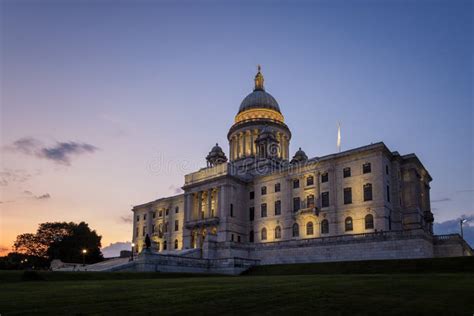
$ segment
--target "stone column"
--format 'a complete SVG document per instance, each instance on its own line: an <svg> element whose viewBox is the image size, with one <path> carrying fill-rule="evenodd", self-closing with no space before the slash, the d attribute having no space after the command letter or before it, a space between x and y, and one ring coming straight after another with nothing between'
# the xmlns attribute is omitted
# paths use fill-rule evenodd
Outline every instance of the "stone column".
<svg viewBox="0 0 474 316"><path fill-rule="evenodd" d="M207 194L208 195L207 198L207 204L208 204L207 208L207 212L206 217L209 218L211 217L212 198L212 189L208 189Z"/></svg>
<svg viewBox="0 0 474 316"><path fill-rule="evenodd" d="M202 213L202 191L199 191L197 195L198 195L198 218L196 219L201 219Z"/></svg>
<svg viewBox="0 0 474 316"><path fill-rule="evenodd" d="M252 130L250 130L249 139L250 137L250 142L249 147L250 145L250 155L253 156L254 156L254 135Z"/></svg>
<svg viewBox="0 0 474 316"><path fill-rule="evenodd" d="M315 204L318 209L322 208L321 207L321 200L320 193L321 195L320 189L321 185L320 178L320 174L319 170L316 174L315 185L316 183L316 199Z"/></svg>
<svg viewBox="0 0 474 316"><path fill-rule="evenodd" d="M243 132L242 135L242 157L245 157L246 155L247 146L246 141L247 140L246 136L246 132Z"/></svg>

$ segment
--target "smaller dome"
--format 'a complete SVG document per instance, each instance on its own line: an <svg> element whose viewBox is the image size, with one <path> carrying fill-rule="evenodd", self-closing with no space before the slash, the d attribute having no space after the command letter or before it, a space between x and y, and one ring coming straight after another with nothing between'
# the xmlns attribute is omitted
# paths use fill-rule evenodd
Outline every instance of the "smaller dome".
<svg viewBox="0 0 474 316"><path fill-rule="evenodd" d="M227 162L227 158L221 147L216 143L216 144L211 150L207 156L206 159L209 167L210 166L214 166L223 163Z"/></svg>
<svg viewBox="0 0 474 316"><path fill-rule="evenodd" d="M300 147L298 151L295 154L291 161L291 163L298 163L303 162L308 160L308 158L305 152Z"/></svg>

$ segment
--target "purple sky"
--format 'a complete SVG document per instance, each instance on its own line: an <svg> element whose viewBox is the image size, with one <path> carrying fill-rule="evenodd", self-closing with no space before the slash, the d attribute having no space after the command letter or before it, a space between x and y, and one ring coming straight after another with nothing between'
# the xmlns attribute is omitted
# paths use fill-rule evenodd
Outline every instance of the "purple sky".
<svg viewBox="0 0 474 316"><path fill-rule="evenodd" d="M415 152L432 175L432 208L438 223L474 212L473 117L473 6L472 1L366 1L237 1L224 6L215 1L87 1L22 1L2 0L1 5L1 179L0 247L9 248L17 233L36 231L37 223L57 220L86 221L102 235L104 243L130 240L132 227L128 221L131 206L177 193L185 174L205 165L204 157L217 141L228 152L226 136L241 101L252 89L257 64L261 64L267 90L277 99L292 133L291 154L301 146L311 158L336 152L337 121L342 123L342 148L348 149L380 141L402 154Z"/></svg>

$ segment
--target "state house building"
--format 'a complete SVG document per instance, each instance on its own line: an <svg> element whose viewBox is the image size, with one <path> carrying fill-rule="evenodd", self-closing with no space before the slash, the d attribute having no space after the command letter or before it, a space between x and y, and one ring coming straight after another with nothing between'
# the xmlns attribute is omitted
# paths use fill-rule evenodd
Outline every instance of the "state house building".
<svg viewBox="0 0 474 316"><path fill-rule="evenodd" d="M152 242L147 252L162 258L185 258L222 260L231 259L252 260L256 264L351 260L429 257L473 253L460 237L438 238L432 234L433 216L430 205L430 183L433 179L415 154L402 155L387 148L384 143L377 143L325 156L309 158L301 148L293 155L288 151L292 135L277 101L264 89L264 79L259 67L253 91L243 99L227 136L229 144L229 158L217 143L206 156L207 166L184 177L183 194L159 199L133 207L133 240L137 253L143 252L147 234Z"/></svg>

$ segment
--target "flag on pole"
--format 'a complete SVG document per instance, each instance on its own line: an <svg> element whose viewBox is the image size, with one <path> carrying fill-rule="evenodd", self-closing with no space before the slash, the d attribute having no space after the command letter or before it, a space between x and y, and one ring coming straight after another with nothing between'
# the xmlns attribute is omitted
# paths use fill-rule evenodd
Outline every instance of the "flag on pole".
<svg viewBox="0 0 474 316"><path fill-rule="evenodd" d="M338 151L340 152L341 150L341 134L340 123L338 123L338 127L337 142Z"/></svg>

